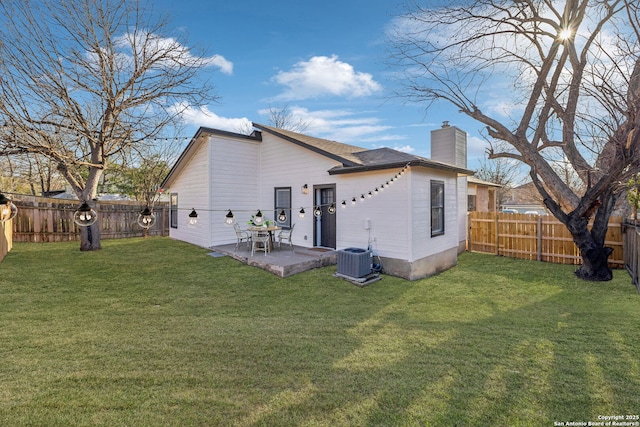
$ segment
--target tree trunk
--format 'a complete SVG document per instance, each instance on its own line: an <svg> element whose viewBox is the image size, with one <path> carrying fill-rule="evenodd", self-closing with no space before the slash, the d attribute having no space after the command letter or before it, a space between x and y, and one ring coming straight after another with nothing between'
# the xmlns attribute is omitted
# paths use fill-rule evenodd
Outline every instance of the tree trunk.
<svg viewBox="0 0 640 427"><path fill-rule="evenodd" d="M606 230L588 230L588 219L582 218L571 218L567 224L566 224L573 237L575 243L581 252L582 264L575 272L576 276L583 280L596 281L608 281L613 278L613 274L607 260L613 251L612 248L604 246L603 242L598 244L592 235L606 234ZM603 227L597 221L592 227Z"/></svg>

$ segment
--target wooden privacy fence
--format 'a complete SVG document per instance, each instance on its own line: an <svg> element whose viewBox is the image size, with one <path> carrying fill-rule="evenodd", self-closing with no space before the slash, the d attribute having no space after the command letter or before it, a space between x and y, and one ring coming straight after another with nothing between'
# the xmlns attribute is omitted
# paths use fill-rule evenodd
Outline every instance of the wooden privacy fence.
<svg viewBox="0 0 640 427"><path fill-rule="evenodd" d="M474 252L492 253L503 256L563 264L581 264L581 257L571 235L564 225L552 216L542 216L488 212L469 212L467 249ZM606 238L605 245L614 248L609 261L611 268L623 268L624 264L622 233L622 217L611 217Z"/></svg>
<svg viewBox="0 0 640 427"><path fill-rule="evenodd" d="M13 219L5 222L0 222L0 261L2 261L7 254L12 248L12 223Z"/></svg>
<svg viewBox="0 0 640 427"><path fill-rule="evenodd" d="M640 223L628 221L623 224L624 252L624 264L630 275L633 283L640 293Z"/></svg>
<svg viewBox="0 0 640 427"><path fill-rule="evenodd" d="M26 196L18 196L13 201L18 208L18 212L13 221L13 242L47 242L80 241L80 227L73 220L73 216L80 203L76 200L67 200ZM97 212L101 239L112 239L143 236L143 230L137 223L138 215L143 208L139 202L129 201L98 201L95 208ZM148 236L165 236L169 234L169 208L167 203L161 203L155 205L156 224L148 230Z"/></svg>

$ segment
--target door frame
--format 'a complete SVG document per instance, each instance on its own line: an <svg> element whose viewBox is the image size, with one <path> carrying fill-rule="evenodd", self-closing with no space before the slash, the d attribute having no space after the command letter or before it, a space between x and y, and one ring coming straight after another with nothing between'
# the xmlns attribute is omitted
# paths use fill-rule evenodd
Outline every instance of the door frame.
<svg viewBox="0 0 640 427"><path fill-rule="evenodd" d="M313 242L315 247L321 246L336 249L337 237L337 221L336 219L337 211L333 214L329 214L328 211L329 205L322 205L321 199L323 190L333 190L333 200L326 202L327 203L334 203L334 207L337 207L336 194L336 184L322 184L313 186L313 191L314 211L316 206L321 205L322 214L320 218L313 216L314 225L313 226ZM322 241L323 225L323 216L325 221L329 221L328 238L329 242Z"/></svg>

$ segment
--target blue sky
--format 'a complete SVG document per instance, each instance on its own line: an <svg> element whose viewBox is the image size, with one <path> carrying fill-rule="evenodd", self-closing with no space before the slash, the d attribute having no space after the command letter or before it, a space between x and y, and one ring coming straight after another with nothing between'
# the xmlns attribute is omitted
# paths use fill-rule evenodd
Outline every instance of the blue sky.
<svg viewBox="0 0 640 427"><path fill-rule="evenodd" d="M406 104L389 96L394 84L393 73L385 66L386 52L385 32L395 17L402 12L401 3L393 0L326 0L319 2L281 0L275 1L235 0L156 0L153 4L159 11L169 13L176 30L186 32L191 47L205 49L215 65L207 69L220 100L191 110L185 117L185 132L190 136L200 125L238 132L247 121L268 124L267 108L287 105L292 113L310 124L305 133L367 148L386 146L430 158L429 134L446 120L469 133L469 168L478 168L478 159L483 158L485 145L478 132L480 125L445 103L437 104L425 113L424 105Z"/></svg>

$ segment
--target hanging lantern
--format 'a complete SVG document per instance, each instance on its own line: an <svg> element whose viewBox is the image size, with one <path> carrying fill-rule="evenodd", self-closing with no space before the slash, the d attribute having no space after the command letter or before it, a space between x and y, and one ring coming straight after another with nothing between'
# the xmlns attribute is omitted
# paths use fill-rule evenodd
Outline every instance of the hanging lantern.
<svg viewBox="0 0 640 427"><path fill-rule="evenodd" d="M87 202L83 202L79 208L75 211L74 216L74 222L80 226L85 227L91 226L97 219L97 215L96 211L89 206Z"/></svg>
<svg viewBox="0 0 640 427"><path fill-rule="evenodd" d="M365 201L365 195L363 194L361 194L360 201L363 202Z"/></svg>
<svg viewBox="0 0 640 427"><path fill-rule="evenodd" d="M301 208L298 215L299 217L300 218L304 218L305 214L304 208Z"/></svg>
<svg viewBox="0 0 640 427"><path fill-rule="evenodd" d="M149 209L148 205L138 216L137 222L139 226L145 229L149 229L155 224L156 218L155 214Z"/></svg>
<svg viewBox="0 0 640 427"><path fill-rule="evenodd" d="M284 210L281 210L281 211L278 216L278 222L283 223L287 221L287 216Z"/></svg>
<svg viewBox="0 0 640 427"><path fill-rule="evenodd" d="M258 211L254 217L253 218L253 223L258 226L262 225L262 224L264 220L263 215L259 209Z"/></svg>
<svg viewBox="0 0 640 427"><path fill-rule="evenodd" d="M328 207L328 210L329 214L335 214L336 210L336 207L334 203L330 203L332 204Z"/></svg>
<svg viewBox="0 0 640 427"><path fill-rule="evenodd" d="M343 200L341 204L342 209L343 208L346 208L347 205L346 200Z"/></svg>
<svg viewBox="0 0 640 427"><path fill-rule="evenodd" d="M192 210L189 214L187 220L187 225L189 226L193 226L197 225L198 221L198 215L194 208L192 208Z"/></svg>
<svg viewBox="0 0 640 427"><path fill-rule="evenodd" d="M10 220L16 216L17 212L17 208L13 202L4 195L5 194L0 193L0 222L4 222Z"/></svg>
<svg viewBox="0 0 640 427"><path fill-rule="evenodd" d="M379 190L377 186L374 191L374 195L378 195L379 194Z"/></svg>
<svg viewBox="0 0 640 427"><path fill-rule="evenodd" d="M356 202L356 198L354 196L351 201L351 204L355 206Z"/></svg>
<svg viewBox="0 0 640 427"><path fill-rule="evenodd" d="M315 217L320 217L322 214L322 212L319 206L316 206L314 209L313 213Z"/></svg>
<svg viewBox="0 0 640 427"><path fill-rule="evenodd" d="M229 210L225 217L225 225L231 226L234 222L234 216L231 210Z"/></svg>
<svg viewBox="0 0 640 427"><path fill-rule="evenodd" d="M367 195L368 198L372 198L373 195L371 191L369 191Z"/></svg>

